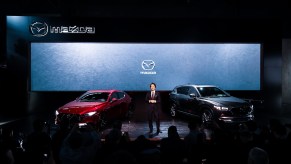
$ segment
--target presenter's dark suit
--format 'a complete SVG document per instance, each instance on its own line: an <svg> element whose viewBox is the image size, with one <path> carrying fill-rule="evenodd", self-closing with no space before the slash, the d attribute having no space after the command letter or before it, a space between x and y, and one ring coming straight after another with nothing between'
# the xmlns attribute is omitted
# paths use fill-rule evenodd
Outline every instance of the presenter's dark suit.
<svg viewBox="0 0 291 164"><path fill-rule="evenodd" d="M153 119L155 119L156 123L157 133L161 132L160 131L160 110L159 112L160 104L160 93L156 91L155 90L155 94L152 98L151 93L151 91L150 91L148 92L147 92L145 100L147 104L147 109L148 121L150 132L151 134L153 131ZM156 103L149 103L149 100L156 100Z"/></svg>

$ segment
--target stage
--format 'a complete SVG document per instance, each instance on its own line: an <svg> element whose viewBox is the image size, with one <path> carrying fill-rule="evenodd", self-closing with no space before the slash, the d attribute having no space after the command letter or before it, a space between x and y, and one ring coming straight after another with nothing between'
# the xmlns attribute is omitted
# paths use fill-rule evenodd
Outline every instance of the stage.
<svg viewBox="0 0 291 164"><path fill-rule="evenodd" d="M161 110L161 116L160 114L161 121L160 128L162 133L156 134L155 121L154 124L154 134L149 136L149 129L147 120L146 115L146 109L140 106L136 106L138 107L135 112L132 118L130 119L123 120L122 125L122 131L128 133L131 140L135 140L139 135L143 135L147 138L151 140L159 140L168 136L167 129L172 125L176 126L179 134L182 139L189 133L188 125L188 121L192 118L190 117L178 115L176 118L171 117L167 110ZM48 133L52 136L55 132L57 130L58 126L54 124L54 116L51 111L49 112L38 113L21 116L16 116L1 114L0 117L0 128L7 127L13 129L15 133L21 133L25 135L32 132L32 123L36 118L40 118L47 121L47 129ZM278 119L285 124L291 124L291 113L280 113L276 114L266 111L262 108L258 108L255 112L255 120L256 124L260 127L267 126L270 119ZM103 140L105 136L111 128L111 125L107 125L109 126L101 131L100 132L101 137ZM234 129L225 129L228 130L236 130Z"/></svg>

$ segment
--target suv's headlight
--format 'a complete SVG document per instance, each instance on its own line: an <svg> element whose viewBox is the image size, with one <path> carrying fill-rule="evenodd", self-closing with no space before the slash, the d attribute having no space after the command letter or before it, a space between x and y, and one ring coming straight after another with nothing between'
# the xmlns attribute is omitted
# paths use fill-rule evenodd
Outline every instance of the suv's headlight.
<svg viewBox="0 0 291 164"><path fill-rule="evenodd" d="M56 110L55 113L56 116L60 113Z"/></svg>
<svg viewBox="0 0 291 164"><path fill-rule="evenodd" d="M228 107L220 106L214 105L214 108L220 111L228 111Z"/></svg>

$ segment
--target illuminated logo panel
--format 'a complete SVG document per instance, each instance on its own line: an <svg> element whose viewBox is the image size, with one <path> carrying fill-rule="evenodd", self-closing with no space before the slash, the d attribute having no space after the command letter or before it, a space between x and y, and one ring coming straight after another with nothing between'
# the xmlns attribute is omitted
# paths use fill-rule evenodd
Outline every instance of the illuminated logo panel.
<svg viewBox="0 0 291 164"><path fill-rule="evenodd" d="M152 60L143 60L141 64L141 66L144 71L141 71L140 74L156 74L156 71L153 71L154 67L155 69L155 62Z"/></svg>
<svg viewBox="0 0 291 164"><path fill-rule="evenodd" d="M91 34L95 34L95 27L85 26L75 26L77 25L71 26L49 26L45 23L39 22L35 22L30 25L30 31L33 36L37 37L41 37L45 36L49 33L54 34Z"/></svg>
<svg viewBox="0 0 291 164"><path fill-rule="evenodd" d="M48 31L48 25L46 23L38 22L34 22L36 23L32 23L30 26L30 32L31 32L33 36L39 37L43 37L43 36L47 35Z"/></svg>
<svg viewBox="0 0 291 164"><path fill-rule="evenodd" d="M155 62L152 60L143 60L141 65L144 71L145 70L153 70L155 66Z"/></svg>

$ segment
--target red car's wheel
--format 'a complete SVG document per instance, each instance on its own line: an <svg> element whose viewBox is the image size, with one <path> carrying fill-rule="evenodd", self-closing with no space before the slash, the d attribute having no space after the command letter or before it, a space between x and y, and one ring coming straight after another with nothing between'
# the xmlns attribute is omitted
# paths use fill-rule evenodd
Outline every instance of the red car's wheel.
<svg viewBox="0 0 291 164"><path fill-rule="evenodd" d="M130 104L125 116L126 119L128 119L132 118L135 110L135 108L133 104Z"/></svg>
<svg viewBox="0 0 291 164"><path fill-rule="evenodd" d="M108 120L106 118L106 114L107 113L104 112L100 113L100 115L98 125L98 129L101 130L105 128L108 124Z"/></svg>

